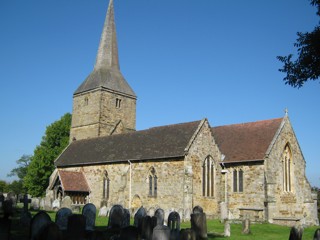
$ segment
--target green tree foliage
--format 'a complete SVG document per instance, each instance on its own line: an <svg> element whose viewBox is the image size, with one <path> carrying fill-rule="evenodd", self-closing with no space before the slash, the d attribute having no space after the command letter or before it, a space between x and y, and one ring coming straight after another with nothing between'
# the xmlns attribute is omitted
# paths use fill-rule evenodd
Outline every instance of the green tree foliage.
<svg viewBox="0 0 320 240"><path fill-rule="evenodd" d="M30 155L22 155L20 159L16 161L18 167L15 168L11 170L11 172L6 176L11 177L16 176L20 179L18 180L23 180L27 173L27 169L30 163L32 156Z"/></svg>
<svg viewBox="0 0 320 240"><path fill-rule="evenodd" d="M298 55L297 59L292 60L293 55L291 53L287 56L280 56L276 57L284 64L284 67L278 70L287 74L284 78L285 83L298 88L302 87L305 82L309 80L319 80L320 74L320 26L316 26L312 32L307 32L305 33L297 32L298 38L294 44L297 49ZM317 15L320 16L320 0L310 0L311 4L312 5L317 7Z"/></svg>
<svg viewBox="0 0 320 240"><path fill-rule="evenodd" d="M8 184L6 181L0 180L0 192L3 192L1 193L6 192L7 192L7 188Z"/></svg>
<svg viewBox="0 0 320 240"><path fill-rule="evenodd" d="M53 123L46 128L46 131L39 146L38 145L34 151L34 154L27 170L27 173L24 179L24 184L28 191L28 193L34 196L43 196L47 187L49 182L49 178L51 174L54 169L54 161L58 156L65 148L68 144L69 140L69 135L71 124L71 114L67 113L59 120Z"/></svg>
<svg viewBox="0 0 320 240"><path fill-rule="evenodd" d="M14 180L14 181L8 184L6 188L6 192L14 192L16 194L21 194L26 193L26 191L24 187L23 186L23 181L21 180Z"/></svg>

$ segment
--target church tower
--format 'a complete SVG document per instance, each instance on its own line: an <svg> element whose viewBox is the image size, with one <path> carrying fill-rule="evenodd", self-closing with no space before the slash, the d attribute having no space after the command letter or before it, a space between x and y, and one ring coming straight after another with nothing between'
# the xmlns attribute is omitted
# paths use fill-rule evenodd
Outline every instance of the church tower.
<svg viewBox="0 0 320 240"><path fill-rule="evenodd" d="M72 122L70 136L70 140L77 140L102 136L106 136L114 134L135 131L136 121L136 95L124 78L120 71L114 14L114 7L113 0L110 0L108 9L101 37L95 64L93 71L78 88L73 95L73 107Z"/></svg>

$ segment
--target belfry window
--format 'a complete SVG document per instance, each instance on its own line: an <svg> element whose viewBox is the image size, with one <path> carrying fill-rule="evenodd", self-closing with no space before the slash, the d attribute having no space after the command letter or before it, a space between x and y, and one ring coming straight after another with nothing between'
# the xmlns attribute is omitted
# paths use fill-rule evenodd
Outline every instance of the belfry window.
<svg viewBox="0 0 320 240"><path fill-rule="evenodd" d="M121 108L121 99L120 98L116 98L116 108Z"/></svg>
<svg viewBox="0 0 320 240"><path fill-rule="evenodd" d="M202 191L203 196L208 197L212 197L214 196L215 180L215 169L214 162L211 156L208 156L204 161L202 168L203 173L202 174Z"/></svg>
<svg viewBox="0 0 320 240"><path fill-rule="evenodd" d="M234 169L233 172L233 192L243 192L244 179L243 178L243 170L241 169L237 170L239 169Z"/></svg>
<svg viewBox="0 0 320 240"><path fill-rule="evenodd" d="M149 173L149 178L148 176L149 184L149 197L156 197L157 195L157 178L155 169L152 167L151 166Z"/></svg>
<svg viewBox="0 0 320 240"><path fill-rule="evenodd" d="M291 192L292 190L292 155L291 150L288 144L287 144L283 152L282 158L283 168L283 190L286 192Z"/></svg>
<svg viewBox="0 0 320 240"><path fill-rule="evenodd" d="M109 196L110 192L110 182L107 171L104 172L103 185L103 198L106 200L108 200L110 195Z"/></svg>

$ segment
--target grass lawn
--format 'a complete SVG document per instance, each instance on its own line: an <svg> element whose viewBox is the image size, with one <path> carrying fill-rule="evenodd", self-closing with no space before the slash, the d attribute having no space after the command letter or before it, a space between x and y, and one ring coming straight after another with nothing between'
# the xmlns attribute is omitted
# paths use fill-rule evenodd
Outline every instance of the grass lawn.
<svg viewBox="0 0 320 240"><path fill-rule="evenodd" d="M231 224L231 237L227 238L222 236L224 229L224 225L217 220L207 220L208 239L221 240L257 240L288 240L289 238L290 228L266 223L262 224L251 224L251 234L247 235L244 235L241 233L242 229L242 224ZM96 217L96 225L97 229L102 230L107 226L108 221L108 217ZM311 227L304 229L303 240L312 240L314 232L318 227ZM22 236L21 229L15 229L15 226L13 225L12 233L18 237L13 236L13 240L17 239L22 240ZM190 222L186 222L181 224L181 228L190 228ZM55 221L55 212L48 212L52 220ZM31 212L33 216L37 212ZM131 219L131 224L133 224L133 219Z"/></svg>

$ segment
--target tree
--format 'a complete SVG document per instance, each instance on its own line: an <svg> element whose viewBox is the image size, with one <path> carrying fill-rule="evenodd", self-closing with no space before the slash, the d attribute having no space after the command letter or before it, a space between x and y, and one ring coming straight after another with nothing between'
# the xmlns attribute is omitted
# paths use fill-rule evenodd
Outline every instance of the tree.
<svg viewBox="0 0 320 240"><path fill-rule="evenodd" d="M285 64L282 68L278 70L287 74L283 79L285 83L298 88L302 87L305 82L309 80L319 80L320 74L320 26L316 26L312 32L307 32L305 33L297 32L298 38L294 44L297 49L298 54L298 58L296 60L292 60L293 55L291 53L287 56L277 56L278 60ZM317 7L317 15L320 16L320 0L310 0L311 4L312 5Z"/></svg>
<svg viewBox="0 0 320 240"><path fill-rule="evenodd" d="M23 180L26 175L28 166L29 166L32 156L30 155L22 155L20 159L16 161L18 167L15 168L11 170L12 171L8 174L6 175L9 177L16 176L21 180Z"/></svg>
<svg viewBox="0 0 320 240"><path fill-rule="evenodd" d="M34 196L43 196L47 187L49 182L49 178L51 174L54 169L54 161L63 150L65 149L69 142L69 135L71 124L71 114L68 113L62 116L60 120L56 121L47 127L45 133L39 146L38 145L34 151L34 154L27 170L27 173L24 179L24 184L28 191L28 193Z"/></svg>
<svg viewBox="0 0 320 240"><path fill-rule="evenodd" d="M6 188L6 192L12 192L16 194L17 195L22 193L26 193L26 191L24 187L23 186L23 181L21 180L14 180L14 181L8 184Z"/></svg>
<svg viewBox="0 0 320 240"><path fill-rule="evenodd" d="M1 193L6 192L8 184L8 183L2 180L0 180L0 192L3 192Z"/></svg>

